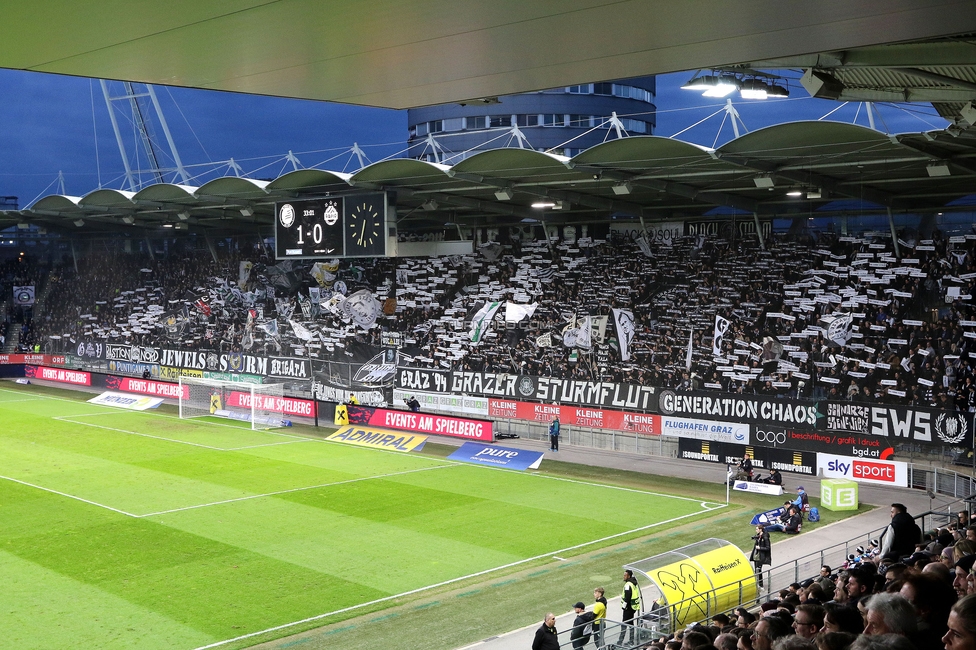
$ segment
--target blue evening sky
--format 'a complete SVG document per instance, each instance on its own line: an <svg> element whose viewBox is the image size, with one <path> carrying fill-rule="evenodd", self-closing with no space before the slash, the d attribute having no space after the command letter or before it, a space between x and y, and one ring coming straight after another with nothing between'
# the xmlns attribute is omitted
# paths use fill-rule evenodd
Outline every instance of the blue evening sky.
<svg viewBox="0 0 976 650"><path fill-rule="evenodd" d="M233 158L252 178L274 178L292 167L284 159L290 149L304 166L354 172L359 162L350 159L349 148L357 142L371 161L403 154L407 132L406 112L319 102L157 86L157 94L184 163L196 177L190 183L196 186L214 177L231 173L227 165L213 164ZM63 174L65 193L80 196L101 186L126 190L123 165L98 80L0 69L0 195L16 195L22 208L42 196L59 192L59 173ZM679 89L692 73L677 73L658 77L656 135L670 137L682 130L679 139L707 146L720 145L734 137L729 121L722 126L725 100L705 98L698 93ZM790 99L760 101L732 100L749 131L785 121L821 118L841 104L810 98L798 83L790 83ZM928 104L909 105L880 105L876 127L887 132L923 131L947 126ZM827 119L868 124L864 106L850 103ZM130 152L137 150L134 129L123 112L118 111L119 125ZM121 83L112 84L113 93L121 93ZM172 163L162 157L161 167ZM156 133L158 142L163 142L162 133Z"/></svg>

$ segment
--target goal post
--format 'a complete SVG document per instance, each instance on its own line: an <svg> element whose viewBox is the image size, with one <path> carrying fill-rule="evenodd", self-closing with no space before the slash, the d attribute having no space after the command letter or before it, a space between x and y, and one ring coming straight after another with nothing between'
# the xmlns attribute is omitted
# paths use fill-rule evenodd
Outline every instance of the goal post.
<svg viewBox="0 0 976 650"><path fill-rule="evenodd" d="M283 415L283 384L254 384L181 376L179 380L179 418L184 419L213 416L250 422L252 430L263 430L292 425Z"/></svg>

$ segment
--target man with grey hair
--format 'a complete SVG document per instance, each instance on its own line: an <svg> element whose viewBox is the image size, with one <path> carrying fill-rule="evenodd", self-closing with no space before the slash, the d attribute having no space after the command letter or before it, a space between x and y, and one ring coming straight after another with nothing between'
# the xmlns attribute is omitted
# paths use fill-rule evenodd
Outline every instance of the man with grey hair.
<svg viewBox="0 0 976 650"><path fill-rule="evenodd" d="M897 593L881 593L872 596L867 600L864 631L864 635L874 635L895 634L907 637L913 637L917 632L917 617L913 605L903 596Z"/></svg>
<svg viewBox="0 0 976 650"><path fill-rule="evenodd" d="M730 633L723 633L718 635L713 643L714 648L717 650L736 650L738 640L738 636Z"/></svg>

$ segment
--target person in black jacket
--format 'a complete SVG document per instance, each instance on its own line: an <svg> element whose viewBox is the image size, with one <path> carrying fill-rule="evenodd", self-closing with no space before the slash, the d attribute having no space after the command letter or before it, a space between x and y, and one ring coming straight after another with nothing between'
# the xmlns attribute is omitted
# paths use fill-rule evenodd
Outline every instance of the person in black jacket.
<svg viewBox="0 0 976 650"><path fill-rule="evenodd" d="M881 557L901 557L911 555L915 550L915 545L921 540L921 531L911 515L907 511L907 507L899 503L893 503L890 510L891 522L884 534L881 552Z"/></svg>
<svg viewBox="0 0 976 650"><path fill-rule="evenodd" d="M559 650L559 643L555 626L555 615L552 613L547 613L543 623L537 630L532 645L532 650Z"/></svg>
<svg viewBox="0 0 976 650"><path fill-rule="evenodd" d="M757 583L760 589L764 588L762 568L763 565L771 565L771 544L769 534L761 524L756 526L756 533L752 538L754 541L754 546L749 559L753 562L757 579Z"/></svg>
<svg viewBox="0 0 976 650"><path fill-rule="evenodd" d="M581 601L574 604L574 610L577 615L574 621L570 636L574 650L580 650L589 642L592 632L592 625L596 617L594 613L585 611L585 604Z"/></svg>

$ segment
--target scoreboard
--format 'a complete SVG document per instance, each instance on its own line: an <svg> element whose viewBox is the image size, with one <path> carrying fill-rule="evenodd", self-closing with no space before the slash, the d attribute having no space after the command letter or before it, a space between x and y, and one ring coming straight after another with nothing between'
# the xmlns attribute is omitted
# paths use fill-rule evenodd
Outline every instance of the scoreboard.
<svg viewBox="0 0 976 650"><path fill-rule="evenodd" d="M387 198L385 192L275 203L275 244L276 260L290 259L358 257L384 257L388 255L388 222Z"/></svg>

